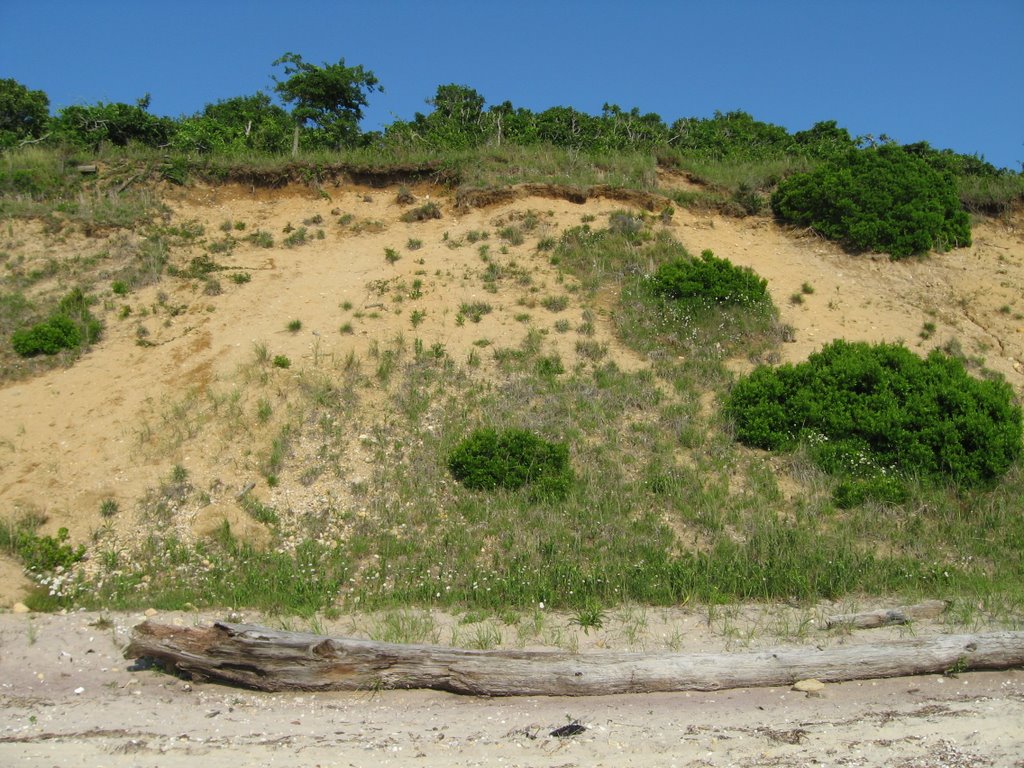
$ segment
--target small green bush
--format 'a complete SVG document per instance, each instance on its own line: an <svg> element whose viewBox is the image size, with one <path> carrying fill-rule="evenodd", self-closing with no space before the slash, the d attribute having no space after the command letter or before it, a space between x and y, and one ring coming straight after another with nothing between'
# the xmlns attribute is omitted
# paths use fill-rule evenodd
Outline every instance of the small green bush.
<svg viewBox="0 0 1024 768"><path fill-rule="evenodd" d="M783 220L811 228L853 250L870 250L888 253L896 258L929 251L971 245L970 220L960 204L956 177L903 147L886 145L864 150L855 150L825 163L809 173L796 174L781 182L770 200L774 213Z"/></svg>
<svg viewBox="0 0 1024 768"><path fill-rule="evenodd" d="M530 484L535 495L558 498L564 496L571 486L572 474L566 445L547 442L527 430L517 429L496 430L487 428L477 430L459 444L448 456L448 467L454 478L467 488L476 490L517 489Z"/></svg>
<svg viewBox="0 0 1024 768"><path fill-rule="evenodd" d="M75 349L81 345L81 334L77 325L65 315L55 315L26 329L19 329L12 334L11 343L16 353L23 357L33 357L40 354L53 355L64 349Z"/></svg>
<svg viewBox="0 0 1024 768"><path fill-rule="evenodd" d="M436 202L431 201L405 212L400 216L400 220L407 223L425 221L433 219L440 219L442 216L440 208Z"/></svg>
<svg viewBox="0 0 1024 768"><path fill-rule="evenodd" d="M1022 414L1009 385L1001 379L978 380L968 375L961 361L936 350L923 359L901 345L839 341L830 344L801 364L758 368L735 385L726 401L725 411L735 422L737 439L747 445L772 450L790 451L803 442L816 463L826 471L839 476L869 480L886 475L909 475L973 485L1000 477L1019 459L1022 449ZM854 485L840 492L848 500L863 492L872 497L892 498L892 489Z"/></svg>
<svg viewBox="0 0 1024 768"><path fill-rule="evenodd" d="M80 288L75 288L62 298L53 314L46 320L30 327L16 330L11 337L12 345L16 353L24 357L30 357L42 354L53 355L63 349L73 349L83 346L87 346L99 338L102 328L100 321L93 317L89 309L89 299Z"/></svg>
<svg viewBox="0 0 1024 768"><path fill-rule="evenodd" d="M716 258L711 250L704 250L699 259L677 258L661 265L651 280L656 292L673 299L700 304L708 302L721 305L753 306L768 303L767 281L748 268L735 266L727 259Z"/></svg>
<svg viewBox="0 0 1024 768"><path fill-rule="evenodd" d="M59 529L56 536L38 536L28 525L15 525L4 532L4 548L13 550L28 571L38 574L55 571L58 567L67 568L83 559L86 551L84 546L74 547L68 543L69 535L68 529L63 527Z"/></svg>

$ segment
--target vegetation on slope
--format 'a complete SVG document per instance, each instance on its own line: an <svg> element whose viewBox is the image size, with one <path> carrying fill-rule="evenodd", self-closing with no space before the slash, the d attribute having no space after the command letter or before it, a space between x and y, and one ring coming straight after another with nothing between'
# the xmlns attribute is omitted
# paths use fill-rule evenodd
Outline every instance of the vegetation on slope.
<svg viewBox="0 0 1024 768"><path fill-rule="evenodd" d="M770 427L797 436L792 452L771 458L737 444L749 428L729 361L776 362L778 344L793 332L781 324L759 276L709 252L694 258L660 226L673 215L668 205L657 215L625 211L549 234L523 222L508 223L500 248L480 248L480 289L508 291L527 330L521 344L496 348L486 338L466 356L429 337L380 339L365 357L297 364L259 344L232 391L216 383L173 404L162 428L140 430L138 450L165 451L216 429L252 438L266 485L298 488L326 476L342 491L299 510L275 507L261 487L236 502L243 512L268 530L274 547L254 547L225 525L214 536L191 541L175 530L177 514L207 504L211 491L180 466L132 509L151 533L130 552L97 533L88 569L77 570L78 548L31 534L33 520L6 530L0 545L13 552L57 552L33 605L184 606L227 605L307 614L342 607L444 606L493 612L562 606L589 618L622 601L668 604L749 599L809 601L859 593L942 594L1005 615L1024 603L1019 553L1024 539L1018 411L998 385L964 378L945 357L919 364L892 348L874 369L919 381L954 382L933 402L893 400L892 416L916 414L903 432L951 436L932 463L953 471L932 475L910 465L896 488L866 476L829 472L879 435L857 432L864 420L828 428L830 441L847 447L829 454L796 424ZM315 187L339 175L403 183L424 178L479 189L540 180L584 187L601 184L656 191L659 163L709 182L705 199L676 192L678 204L715 204L740 213L758 213L777 186L781 209L818 211L829 199L822 191L853 168L897 157L915 176L905 217L915 221L923 205L930 241L904 239L888 208L857 199L856 224L832 235L856 248L889 248L895 254L964 243L962 212L949 191L959 189L961 204L993 212L1021 197L1020 176L955 153L853 136L829 121L794 134L739 113L665 121L610 105L597 117L560 107L537 114L505 104L490 107L470 88L443 85L432 100L433 111L371 135L358 131L360 101L378 85L370 73L340 64L315 67L288 56L284 84L301 73L308 80L283 93L291 112L262 94L225 100L181 121L152 116L147 103L74 107L42 121L39 95L4 82L26 119L1 122L6 150L0 160L0 216L35 218L56 232L115 230L129 236L103 284L81 286L109 300L168 273L214 295L221 289L217 256L243 244L273 245L274 236L229 221L219 234L167 219L148 182L243 178L271 186L296 179ZM500 434L535 437L520 442L555 467L557 493L539 492L535 482L453 483L452 458L482 456L493 469ZM11 264L0 300L0 319L6 339L57 311L59 297L24 294L39 279ZM573 302L545 298L548 321L521 309L535 304L536 277L515 254L545 257ZM608 345L595 335L594 297L610 302L615 339L645 363L633 372L610 362ZM356 442L368 453L367 477L349 477L339 457ZM475 324L495 309L482 301L452 308L454 322ZM804 397L835 403L845 392L838 374ZM299 246L321 226L313 221L289 232L284 245ZM181 245L199 254L167 270L169 254ZM750 377L768 392L786 367ZM964 404L952 426L940 417L949 401ZM99 177L81 175L75 165L100 159ZM571 357L554 349L554 337L574 339ZM790 198L809 178L814 180L800 207ZM797 491L783 491L779 475L797 478ZM861 227L898 234L860 239ZM370 396L384 399L384 408L359 409ZM170 315L177 309L159 300L150 311ZM402 258L398 243L384 253L391 264ZM855 367L864 368L875 353L858 352ZM329 85L356 88L342 99ZM466 436L476 436L472 451L459 449ZM935 206L943 223L930 230Z"/></svg>

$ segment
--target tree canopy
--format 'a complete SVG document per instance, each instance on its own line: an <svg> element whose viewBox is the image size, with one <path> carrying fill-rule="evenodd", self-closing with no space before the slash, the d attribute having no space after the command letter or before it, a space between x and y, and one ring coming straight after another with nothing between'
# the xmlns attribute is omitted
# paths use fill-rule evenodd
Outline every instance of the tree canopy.
<svg viewBox="0 0 1024 768"><path fill-rule="evenodd" d="M22 84L12 79L0 79L0 149L14 146L23 141L40 138L47 129L49 118L49 98L42 90L31 90Z"/></svg>
<svg viewBox="0 0 1024 768"><path fill-rule="evenodd" d="M335 147L351 146L357 143L360 136L359 123L363 116L363 108L368 105L368 94L383 90L373 72L360 65L349 67L341 57L337 63L318 66L304 61L301 55L289 52L274 61L273 66L283 66L284 80L275 79L275 89L285 103L293 104L292 114L299 125L313 125L321 131L327 145Z"/></svg>

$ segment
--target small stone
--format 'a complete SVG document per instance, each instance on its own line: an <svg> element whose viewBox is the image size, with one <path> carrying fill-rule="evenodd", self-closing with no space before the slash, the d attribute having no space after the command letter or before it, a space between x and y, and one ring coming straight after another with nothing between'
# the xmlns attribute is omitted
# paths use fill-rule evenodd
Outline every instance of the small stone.
<svg viewBox="0 0 1024 768"><path fill-rule="evenodd" d="M818 693L826 687L824 683L816 679L811 678L798 681L792 686L792 690L812 694Z"/></svg>
<svg viewBox="0 0 1024 768"><path fill-rule="evenodd" d="M79 695L85 691L85 688L80 686L73 690L76 695Z"/></svg>
<svg viewBox="0 0 1024 768"><path fill-rule="evenodd" d="M144 612L145 616L150 617L157 615L158 611L154 608L149 608Z"/></svg>
<svg viewBox="0 0 1024 768"><path fill-rule="evenodd" d="M11 608L12 612L18 614L29 613L30 609L24 603L20 602L15 602Z"/></svg>

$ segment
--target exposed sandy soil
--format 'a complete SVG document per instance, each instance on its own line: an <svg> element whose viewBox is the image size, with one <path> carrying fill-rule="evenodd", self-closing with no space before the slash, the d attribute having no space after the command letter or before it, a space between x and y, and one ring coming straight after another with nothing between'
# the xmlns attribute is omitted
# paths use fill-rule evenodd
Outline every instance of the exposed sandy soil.
<svg viewBox="0 0 1024 768"><path fill-rule="evenodd" d="M278 245L266 251L244 243L220 260L251 272L250 284L222 280L223 294L206 297L197 282L165 281L132 295L133 317L119 321L111 303L104 340L74 365L0 387L0 514L12 518L31 510L46 516L45 533L66 525L73 541L88 541L101 526L108 543L139 536L135 505L176 464L183 464L203 487L222 488L210 505L181 521L183 534L204 535L227 518L238 535L256 540L265 533L231 503L235 493L259 476L252 444L227 431L190 424L181 402L234 389L257 342L292 359L294 368L341 360L401 334L412 337L411 312L426 312L414 334L463 361L481 336L508 347L519 343L527 329L514 315L529 311L535 323L553 325L558 318L535 305L540 297L566 293L536 241L579 223L583 214L602 217L626 204L604 198L578 203L534 195L461 211L435 189L414 188L420 203L433 194L445 213L439 221L403 224L394 191L346 186L327 189L329 200L304 187L272 191L225 187L171 192L172 222L199 220L212 240L227 219L272 232ZM0 614L0 761L13 765L178 765L199 757L214 764L637 765L1023 765L1024 679L1019 671L834 685L819 699L783 690L589 699L471 700L441 694L386 692L379 695L268 696L203 685L186 692L179 681L149 671L129 672L117 649L139 616L114 616L117 632L90 627L93 615L35 616ZM918 260L854 257L811 235L783 230L767 218L736 219L678 209L668 227L694 254L708 248L763 275L796 341L783 347L784 360L797 362L832 339L903 341L923 351L955 339L969 357L978 357L1024 394L1024 219L984 220L975 225L973 247ZM530 210L537 212L540 224L506 256L532 275L537 291L511 285L494 295L481 291L479 244L448 248L472 231L489 230L492 253L500 247L496 229ZM48 241L37 222L12 224L3 247L30 260L109 247L113 241ZM325 237L298 248L281 248L281 229L320 214ZM0 607L14 604L30 586L15 563L0 556ZM597 340L609 343L616 363L633 370L646 362L615 344L606 310L596 305ZM496 310L477 323L455 324L460 302L489 301ZM382 226L359 234L337 227L335 209ZM576 717L590 729L580 737L560 741L544 734ZM422 279L422 296L394 305L395 283ZM182 306L140 319L153 346L136 345L140 307ZM567 362L577 355L569 336L547 336ZM103 499L115 499L123 513L108 522L98 512ZM389 279L394 292L383 299L372 286ZM799 304L789 300L806 282L814 288ZM582 308L575 297L565 316L578 323ZM363 460L356 442L348 459L355 473ZM402 254L394 265L384 260L385 247ZM696 648L722 641L696 634ZM918 336L927 321L936 327L928 340ZM406 250L408 238L422 239L422 249ZM285 330L291 319L302 320L301 332ZM190 439L168 437L184 429Z"/></svg>
<svg viewBox="0 0 1024 768"><path fill-rule="evenodd" d="M222 295L204 296L199 282L166 280L127 297L135 312L127 321L116 318L119 299L109 306L105 339L74 365L0 387L0 514L12 517L33 510L48 518L44 532L67 526L73 540L85 540L105 522L98 513L102 500L116 499L122 512L112 523L120 535L132 535L129 509L176 464L184 464L200 486L223 485L225 499L257 476L252 437L201 428L207 392L228 393L239 385L239 367L252 359L254 344L265 343L271 355L285 354L298 366L337 365L351 352L365 359L371 344L385 345L398 334L443 344L454 360L465 360L475 340L486 337L497 347L518 345L528 328L514 316L529 312L533 325L552 326L562 316L577 324L582 307L574 295L568 311L558 316L536 306L540 297L566 295L545 255L535 251L537 241L579 223L583 215L601 217L624 206L620 201L596 198L584 204L533 196L482 209L459 210L440 197L443 219L402 224L394 190L342 187L327 189L328 199L303 186L273 191L226 186L169 193L173 224L193 220L204 224L209 241L220 237L219 225L228 220L247 224L240 236L260 228L274 234L276 246L268 250L242 243L220 262L248 270L253 280L241 286L222 278ZM780 228L768 218L737 219L679 209L668 228L694 254L708 248L765 276L784 321L796 328L795 341L781 349L785 361L799 361L832 339L902 341L922 351L957 339L965 353L1004 375L1018 393L1024 392L1024 225L1021 216L977 223L973 247L898 263L882 257L851 257L824 240ZM464 241L471 231L489 231L492 254L501 247L496 230L529 211L537 212L539 225L505 256L533 277L532 288L502 285L497 295L482 291L479 247ZM109 242L48 242L37 222L23 223L8 241L31 259L112 247ZM320 214L324 238L298 248L281 248L282 228ZM610 344L612 359L632 370L646 362L615 343L606 310L597 302L596 340ZM455 323L460 303L487 300L495 309L478 323ZM573 335L550 333L545 341L570 364L577 358ZM357 233L338 227L332 211L351 213L356 224L376 222L382 230ZM191 525L207 531L231 512L215 505ZM419 278L423 296L395 304L394 297ZM0 605L18 597L6 578L0 586ZM798 304L790 300L806 282L814 289ZM145 325L149 347L136 345L138 325ZM409 319L414 310L426 313L415 333ZM929 340L918 337L926 321L936 326ZM394 248L402 259L389 265L384 249ZM418 204L439 190L417 188ZM410 237L423 241L419 251L404 248ZM299 333L285 330L292 319L302 320ZM379 281L390 281L387 295L378 294ZM353 446L352 465L360 461L358 444ZM139 317L142 308L154 308L154 315ZM348 321L352 334L338 331ZM244 515L230 521L243 527Z"/></svg>
<svg viewBox="0 0 1024 768"><path fill-rule="evenodd" d="M111 626L98 626L96 614L75 613L68 615L0 615L0 763L13 766L168 766L203 765L638 766L901 766L908 768L1019 766L1024 753L1024 677L1023 671L937 675L832 684L812 695L784 688L578 698L539 697L490 699L424 691L394 691L322 694L268 694L181 680L154 669L130 669L120 653L131 627L144 618L142 614L110 616ZM683 650L721 650L727 640L697 615L669 611L652 622L652 638L667 623L684 628ZM865 642L898 636L898 630L878 630L844 638L840 642ZM587 730L570 738L554 738L550 732L575 720ZM155 617L169 623L209 622L219 616L169 615ZM615 643L615 622L606 632L587 635L586 643ZM941 628L921 623L914 632L924 636ZM325 630L352 632L343 622Z"/></svg>

